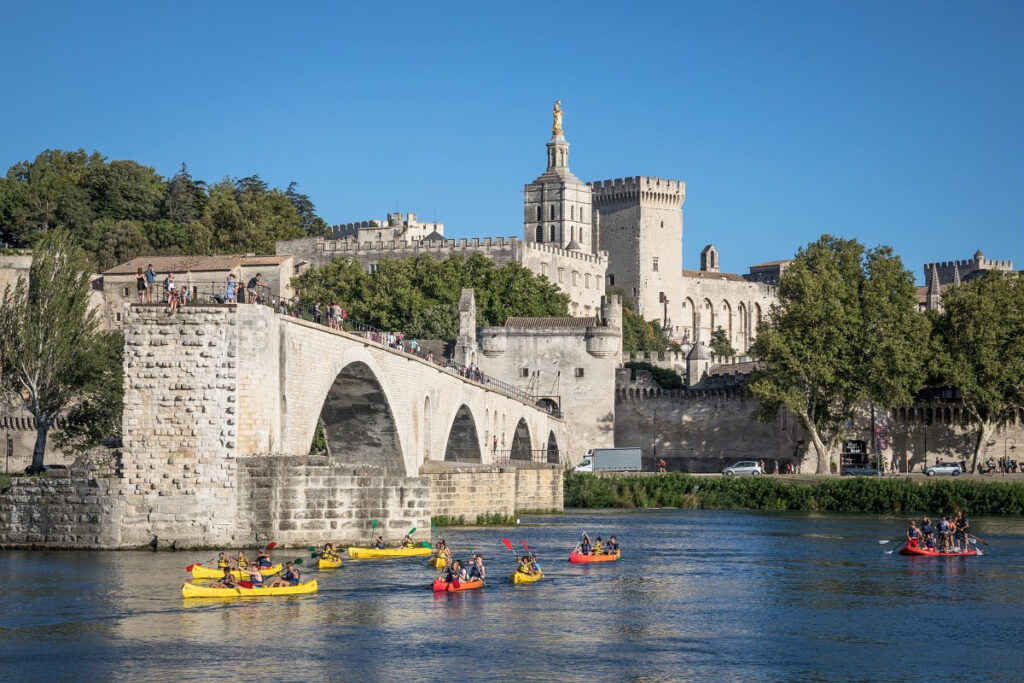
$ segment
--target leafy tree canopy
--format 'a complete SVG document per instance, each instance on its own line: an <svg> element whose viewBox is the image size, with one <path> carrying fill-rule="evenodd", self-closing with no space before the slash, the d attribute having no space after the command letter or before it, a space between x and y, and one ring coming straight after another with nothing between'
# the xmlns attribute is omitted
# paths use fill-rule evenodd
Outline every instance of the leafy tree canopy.
<svg viewBox="0 0 1024 683"><path fill-rule="evenodd" d="M669 347L669 340L662 328L659 320L646 321L637 312L635 303L623 287L615 285L607 287L606 296L620 295L622 303L622 318L623 351L627 354L631 352L665 352Z"/></svg>
<svg viewBox="0 0 1024 683"><path fill-rule="evenodd" d="M751 355L765 363L765 369L755 375L749 387L759 401L758 418L772 420L782 406L794 413L808 430L817 455L819 473L828 472L831 459L848 430L855 411L870 401L885 409L910 403L923 382L929 327L926 317L916 310L916 290L912 275L888 246L866 250L858 242L825 235L800 250L778 284L778 297L751 350Z"/></svg>
<svg viewBox="0 0 1024 683"><path fill-rule="evenodd" d="M0 181L0 243L31 248L53 229L64 228L87 254L91 268L105 269L141 254L274 253L274 241L325 234L327 225L316 213L314 203L291 182L286 191L271 187L256 174L236 180L228 177L211 185L193 178L185 165L167 180L150 167L128 160L109 161L98 152L47 150L33 160L15 163Z"/></svg>
<svg viewBox="0 0 1024 683"><path fill-rule="evenodd" d="M568 297L545 277L536 275L516 262L498 266L478 252L465 259L455 256L440 261L427 256L382 260L373 273L367 272L356 260L342 259L310 270L292 281L303 305L340 303L352 318L384 329L401 331L420 338L453 339L458 336L458 301L463 288L475 289L477 320L480 325L502 325L509 316L559 317L568 315Z"/></svg>
<svg viewBox="0 0 1024 683"><path fill-rule="evenodd" d="M935 385L955 387L961 391L964 409L978 428L971 470L976 466L979 456L995 429L1013 420L1018 410L1024 408L1024 280L1017 274L992 271L982 277L947 289L942 298L943 312L933 315L931 381Z"/></svg>
<svg viewBox="0 0 1024 683"><path fill-rule="evenodd" d="M732 347L727 334L723 328L719 326L712 332L711 339L711 349L714 354L722 356L732 356L736 355L736 350Z"/></svg>

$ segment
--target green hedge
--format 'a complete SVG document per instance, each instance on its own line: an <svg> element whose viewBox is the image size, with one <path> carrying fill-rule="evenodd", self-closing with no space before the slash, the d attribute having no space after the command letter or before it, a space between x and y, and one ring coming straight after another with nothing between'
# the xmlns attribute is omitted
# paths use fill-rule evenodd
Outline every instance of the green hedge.
<svg viewBox="0 0 1024 683"><path fill-rule="evenodd" d="M700 509L742 509L888 513L934 513L951 512L959 507L973 515L1024 515L1024 483L985 482L953 479L919 482L902 477L873 478L855 477L810 481L771 477L697 477L680 473L671 473L654 476L629 476L611 477L569 472L564 479L564 498L566 507L599 508L613 507L626 508L669 507Z"/></svg>

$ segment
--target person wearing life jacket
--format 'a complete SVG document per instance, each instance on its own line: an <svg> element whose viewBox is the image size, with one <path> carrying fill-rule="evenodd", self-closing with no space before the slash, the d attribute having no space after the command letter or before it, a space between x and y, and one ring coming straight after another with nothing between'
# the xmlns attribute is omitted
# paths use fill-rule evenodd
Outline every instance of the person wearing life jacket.
<svg viewBox="0 0 1024 683"><path fill-rule="evenodd" d="M469 580L473 580L477 579L481 580L485 580L485 576L486 572L482 555L476 554L470 561Z"/></svg>
<svg viewBox="0 0 1024 683"><path fill-rule="evenodd" d="M335 561L339 559L339 554L334 543L327 542L329 543L325 543L323 551L320 554L321 559L332 561Z"/></svg>
<svg viewBox="0 0 1024 683"><path fill-rule="evenodd" d="M581 540L579 546L579 553L583 555L590 555L592 551L592 548L590 539L586 532L584 532Z"/></svg>
<svg viewBox="0 0 1024 683"><path fill-rule="evenodd" d="M406 534L402 541L402 548L414 548L414 543L410 535Z"/></svg>
<svg viewBox="0 0 1024 683"><path fill-rule="evenodd" d="M444 539L439 539L436 544L433 551L433 557L442 559L446 564L450 564L451 560L451 554Z"/></svg>
<svg viewBox="0 0 1024 683"><path fill-rule="evenodd" d="M937 525L939 540L939 552L948 552L951 545L951 534L949 521L947 515L942 515Z"/></svg>
<svg viewBox="0 0 1024 683"><path fill-rule="evenodd" d="M250 580L253 588L262 588L264 585L264 577L258 566L243 568L245 569L240 568L250 576Z"/></svg>
<svg viewBox="0 0 1024 683"><path fill-rule="evenodd" d="M231 588L238 588L238 585L234 575L230 567L224 567L223 569L224 575L219 579L220 587Z"/></svg>
<svg viewBox="0 0 1024 683"><path fill-rule="evenodd" d="M237 568L243 570L247 569L249 563L249 559L245 555L244 550L240 550L236 558L236 564Z"/></svg>
<svg viewBox="0 0 1024 683"><path fill-rule="evenodd" d="M617 554L619 550L619 546L614 535L610 535L608 539L604 545L604 549L607 554Z"/></svg>
<svg viewBox="0 0 1024 683"><path fill-rule="evenodd" d="M921 535L921 540L925 547L934 549L935 545L934 530L932 526L931 521L928 517L923 517L920 531Z"/></svg>
<svg viewBox="0 0 1024 683"><path fill-rule="evenodd" d="M592 550L594 555L600 555L604 554L604 547L602 539L599 535L595 540L593 546Z"/></svg>
<svg viewBox="0 0 1024 683"><path fill-rule="evenodd" d="M958 509L953 523L956 541L959 545L961 552L966 552L969 547L969 523L965 514L962 510Z"/></svg>
<svg viewBox="0 0 1024 683"><path fill-rule="evenodd" d="M381 550L386 548L384 540L381 535L377 535L374 539L375 543L375 548Z"/></svg>
<svg viewBox="0 0 1024 683"><path fill-rule="evenodd" d="M292 561L287 561L285 569L280 576L269 584L271 588L275 587L296 586L300 583L300 571Z"/></svg>
<svg viewBox="0 0 1024 683"><path fill-rule="evenodd" d="M917 527L915 520L910 520L906 534L908 548L919 548L920 532Z"/></svg>
<svg viewBox="0 0 1024 683"><path fill-rule="evenodd" d="M217 563L218 569L222 569L229 568L231 564L229 556L224 552L220 552L218 556Z"/></svg>
<svg viewBox="0 0 1024 683"><path fill-rule="evenodd" d="M269 553L264 549L260 549L257 554L256 562L259 568L263 569L267 569L272 566L271 557Z"/></svg>
<svg viewBox="0 0 1024 683"><path fill-rule="evenodd" d="M530 552L526 557L526 563L529 573L535 575L540 573L540 570L536 560L536 555Z"/></svg>
<svg viewBox="0 0 1024 683"><path fill-rule="evenodd" d="M518 560L518 565L516 571L525 575L529 575L533 574L528 556L524 555L517 558Z"/></svg>

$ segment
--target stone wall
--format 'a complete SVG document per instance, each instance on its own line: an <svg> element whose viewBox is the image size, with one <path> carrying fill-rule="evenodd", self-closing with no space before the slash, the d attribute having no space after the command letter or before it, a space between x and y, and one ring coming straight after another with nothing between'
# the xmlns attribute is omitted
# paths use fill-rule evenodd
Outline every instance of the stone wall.
<svg viewBox="0 0 1024 683"><path fill-rule="evenodd" d="M239 458L239 511L238 536L263 543L273 541L283 546L299 547L331 541L346 545L368 542L373 519L379 519L378 532L392 542L399 540L413 527L417 527L416 537L426 541L430 535L430 486L426 478L388 477L380 467L341 465L326 456L262 456Z"/></svg>
<svg viewBox="0 0 1024 683"><path fill-rule="evenodd" d="M467 523L474 523L478 515L489 514L513 515L522 512L557 509L563 509L562 466L536 463L497 466L479 465L452 465L444 463L426 463L421 469L421 474L430 480L431 514L435 516L464 517Z"/></svg>
<svg viewBox="0 0 1024 683"><path fill-rule="evenodd" d="M31 463L37 435L34 417L19 404L2 404L0 408L0 470L15 473L23 472ZM52 429L48 435L44 461L48 465L70 465L73 459L56 446L54 438L57 429ZM10 459L6 458L8 437L11 441L12 453ZM56 428L63 422L58 418Z"/></svg>
<svg viewBox="0 0 1024 683"><path fill-rule="evenodd" d="M12 477L10 488L0 492L0 548L26 548L83 549L114 548L119 546L120 508L118 504L120 453L95 453L78 458L69 469L50 469L43 477Z"/></svg>

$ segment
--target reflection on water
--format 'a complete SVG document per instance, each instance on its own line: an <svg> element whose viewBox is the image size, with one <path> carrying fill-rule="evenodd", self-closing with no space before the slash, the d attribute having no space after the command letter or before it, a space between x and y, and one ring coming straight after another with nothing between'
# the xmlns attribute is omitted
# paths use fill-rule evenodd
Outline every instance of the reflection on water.
<svg viewBox="0 0 1024 683"><path fill-rule="evenodd" d="M457 548L487 549L489 589L455 594L433 594L427 587L434 573L420 560L350 561L338 570L304 572L319 578L320 594L251 600L183 600L179 592L185 565L202 558L183 553L0 552L0 672L4 679L55 679L174 680L248 678L301 680L322 679L376 680L453 678L504 681L517 677L541 680L935 680L934 643L953 642L955 629L970 631L970 666L942 674L952 680L1021 679L1017 631L1024 600L1024 520L973 520L974 530L991 544L988 554L977 558L909 558L887 553L877 540L900 536L901 522L866 516L690 511L649 511L622 514L605 511L530 519L518 529L450 530L447 538ZM573 566L565 560L576 536L584 527L594 535L616 534L625 549L621 563ZM512 587L507 581L514 562L499 540L526 537L547 576L539 583ZM275 552L275 560L293 559L299 551Z"/></svg>

